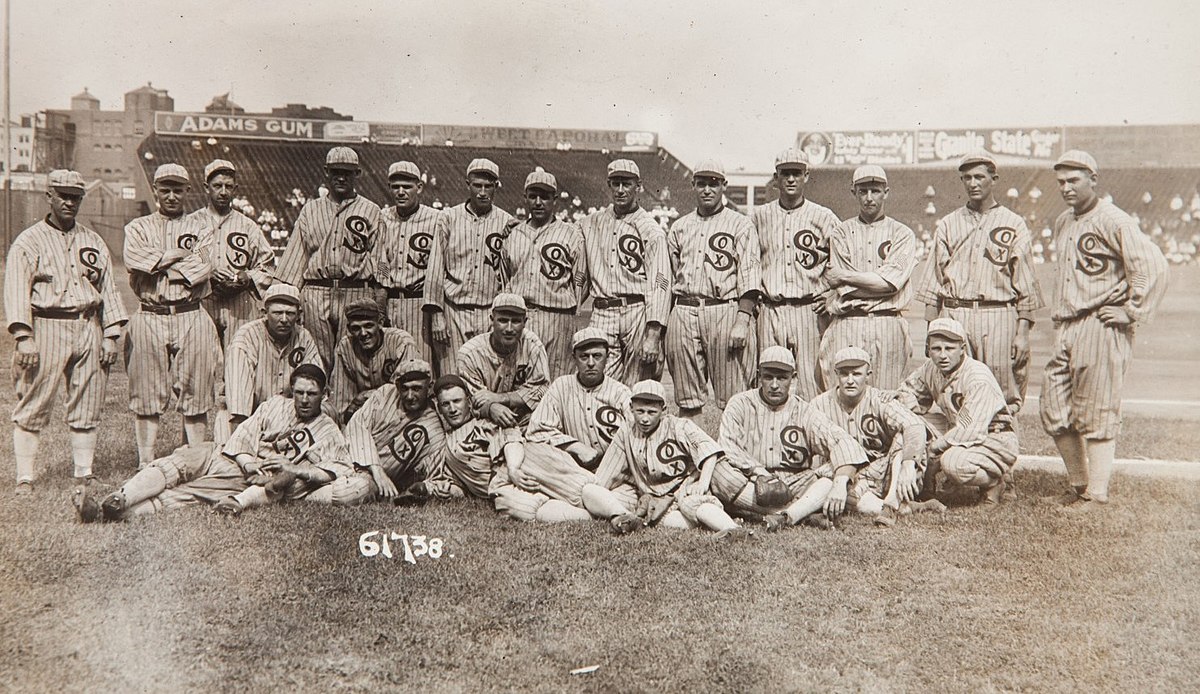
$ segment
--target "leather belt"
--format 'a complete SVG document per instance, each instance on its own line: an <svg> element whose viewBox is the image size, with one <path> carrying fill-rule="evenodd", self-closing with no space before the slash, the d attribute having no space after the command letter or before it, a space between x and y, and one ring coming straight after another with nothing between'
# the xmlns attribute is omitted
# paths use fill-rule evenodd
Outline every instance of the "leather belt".
<svg viewBox="0 0 1200 694"><path fill-rule="evenodd" d="M527 300L526 304L529 309L534 309L551 313L566 315L576 315L577 311L575 307L566 308L552 307L543 305Z"/></svg>
<svg viewBox="0 0 1200 694"><path fill-rule="evenodd" d="M42 308L32 307L32 313L33 317L39 318L61 320L76 320L81 319L88 320L95 316L97 312L95 306L80 310L72 310L56 308Z"/></svg>
<svg viewBox="0 0 1200 694"><path fill-rule="evenodd" d="M185 313L195 311L200 308L200 301L190 301L167 305L158 305L148 304L143 302L140 307L143 312L159 315L168 315Z"/></svg>
<svg viewBox="0 0 1200 694"><path fill-rule="evenodd" d="M305 286L329 287L331 288L350 289L377 288L382 287L378 283L372 280L350 279L318 278L304 280Z"/></svg>
<svg viewBox="0 0 1200 694"><path fill-rule="evenodd" d="M714 299L694 297L676 296L674 299L676 305L689 306L709 306L724 305L738 300L736 299Z"/></svg>
<svg viewBox="0 0 1200 694"><path fill-rule="evenodd" d="M598 297L593 300L593 305L595 308L604 309L633 305L646 302L644 295L623 295L612 298L602 298Z"/></svg>
<svg viewBox="0 0 1200 694"><path fill-rule="evenodd" d="M804 306L813 304L817 302L819 297L815 295L807 295L807 296L796 298L785 297L778 300L773 300L763 296L763 303L769 306L775 307L782 306Z"/></svg>
<svg viewBox="0 0 1200 694"><path fill-rule="evenodd" d="M940 297L939 300L942 306L947 308L958 309L997 308L1011 306L1013 301L985 300L961 300L948 297Z"/></svg>
<svg viewBox="0 0 1200 694"><path fill-rule="evenodd" d="M834 316L837 317L897 317L901 315L901 311L894 309L890 310L868 311L856 309Z"/></svg>
<svg viewBox="0 0 1200 694"><path fill-rule="evenodd" d="M460 310L467 310L490 309L492 305L459 303L452 301L447 298L445 302L448 306Z"/></svg>
<svg viewBox="0 0 1200 694"><path fill-rule="evenodd" d="M391 299L414 298L421 298L423 294L422 290L418 289L398 288L386 288L387 298Z"/></svg>

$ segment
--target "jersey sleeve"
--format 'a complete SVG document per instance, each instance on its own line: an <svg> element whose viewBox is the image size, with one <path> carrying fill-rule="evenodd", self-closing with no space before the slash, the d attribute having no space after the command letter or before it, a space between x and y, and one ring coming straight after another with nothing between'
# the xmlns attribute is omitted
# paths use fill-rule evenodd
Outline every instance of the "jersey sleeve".
<svg viewBox="0 0 1200 694"><path fill-rule="evenodd" d="M628 471L629 455L629 424L627 423L618 429L603 456L595 474L595 483L607 489L615 488Z"/></svg>
<svg viewBox="0 0 1200 694"><path fill-rule="evenodd" d="M255 225L253 229L246 234L250 240L251 264L246 271L260 298L272 282L276 257L274 251L267 241L262 229Z"/></svg>
<svg viewBox="0 0 1200 694"><path fill-rule="evenodd" d="M738 217L737 229L735 235L735 246L737 250L738 265L737 276L737 290L738 298L754 298L758 296L762 287L761 256L757 229L746 216L736 213Z"/></svg>
<svg viewBox="0 0 1200 694"><path fill-rule="evenodd" d="M310 230L312 213L311 203L307 203L301 210L275 272L275 278L280 281L298 287L302 287L304 281L303 276L309 262L313 248L308 238L312 234Z"/></svg>
<svg viewBox="0 0 1200 694"><path fill-rule="evenodd" d="M443 212L437 219L432 236L430 252L427 263L426 279L424 283L422 301L422 309L426 311L443 310L445 299L445 275L446 249L449 242L450 214Z"/></svg>
<svg viewBox="0 0 1200 694"><path fill-rule="evenodd" d="M705 432L697 425L689 419L680 418L677 422L680 428L680 432L696 466L698 470L709 458L723 454L722 448Z"/></svg>
<svg viewBox="0 0 1200 694"><path fill-rule="evenodd" d="M1023 219L1016 224L1016 239L1012 251L1012 281L1016 299L1016 307L1019 318L1033 322L1033 314L1045 306L1041 289L1035 274L1033 265L1032 234Z"/></svg>
<svg viewBox="0 0 1200 694"><path fill-rule="evenodd" d="M11 248L6 263L6 269L4 281L4 304L8 330L16 337L29 336L33 334L33 325L31 299L33 278L38 266L38 256L34 253L18 238Z"/></svg>
<svg viewBox="0 0 1200 694"><path fill-rule="evenodd" d="M956 416L952 428L944 434L945 440L952 445L961 446L971 446L981 444L988 435L989 427L994 417L1006 407L1004 395L994 377L984 366L983 370L973 371L962 375L963 403Z"/></svg>
<svg viewBox="0 0 1200 694"><path fill-rule="evenodd" d="M646 299L646 324L657 323L665 328L670 307L672 265L666 234L647 214L643 216L639 223L639 231L643 234L645 249L646 275L648 284Z"/></svg>
<svg viewBox="0 0 1200 694"><path fill-rule="evenodd" d="M541 400L531 414L530 421L526 429L526 437L530 442L545 443L561 448L577 443L577 439L565 433L565 425L562 414L563 407L566 406L565 397L565 388L560 385L561 379L557 379L549 386Z"/></svg>
<svg viewBox="0 0 1200 694"><path fill-rule="evenodd" d="M1129 295L1123 309L1135 323L1144 323L1148 321L1165 294L1168 282L1168 269L1166 261L1161 251L1131 218L1126 217L1118 224L1117 238L1122 253L1126 278L1129 288Z"/></svg>
<svg viewBox="0 0 1200 694"><path fill-rule="evenodd" d="M227 410L233 415L242 416L249 416L254 408L255 377L259 356L243 336L243 331L239 331L228 348L225 357L225 381Z"/></svg>
<svg viewBox="0 0 1200 694"><path fill-rule="evenodd" d="M813 407L807 407L799 417L799 424L805 432L808 440L819 453L823 455L835 472L842 467L860 467L868 462L867 454L859 442L855 438L832 422L829 418Z"/></svg>
<svg viewBox="0 0 1200 694"><path fill-rule="evenodd" d="M881 411L882 417L886 425L894 432L898 432L902 438L902 460L917 460L924 450L927 442L927 432L923 421L915 414L897 401L891 401L882 404Z"/></svg>
<svg viewBox="0 0 1200 694"><path fill-rule="evenodd" d="M116 284L112 268L112 260L107 245L100 239L100 252L104 260L104 266L99 279L99 290L101 297L100 320L105 338L119 338L122 326L128 322L129 314L121 294L116 288Z"/></svg>
<svg viewBox="0 0 1200 694"><path fill-rule="evenodd" d="M357 388L353 376L350 372L347 362L352 358L350 354L352 349L347 335L339 343L335 350L333 371L330 381L330 403L339 417L343 416L355 398Z"/></svg>
<svg viewBox="0 0 1200 694"><path fill-rule="evenodd" d="M920 414L927 413L932 406L936 396L930 389L927 378L928 371L932 365L928 362L908 375L896 391L897 400L905 407L911 411Z"/></svg>
<svg viewBox="0 0 1200 694"><path fill-rule="evenodd" d="M271 416L276 404L274 400L270 400L265 403L240 424L236 428L222 450L223 454L234 460L238 455L245 454L253 456L257 459L259 455L259 446L264 430L264 420Z"/></svg>
<svg viewBox="0 0 1200 694"><path fill-rule="evenodd" d="M516 391L530 411L538 407L548 388L550 379L548 357L544 347L538 342L532 344L529 363L530 367L530 372L524 383L517 387Z"/></svg>
<svg viewBox="0 0 1200 694"><path fill-rule="evenodd" d="M916 251L915 236L912 230L896 222L891 237L891 247L887 254L887 258L883 265L877 270L877 274L898 291L908 283L916 264Z"/></svg>
<svg viewBox="0 0 1200 694"><path fill-rule="evenodd" d="M933 245L923 271L916 287L915 294L916 300L930 307L937 308L940 296L944 293L942 283L942 279L945 266L949 258L949 249L947 245L947 218L943 217L936 223L933 239Z"/></svg>
<svg viewBox="0 0 1200 694"><path fill-rule="evenodd" d="M153 227L145 218L134 219L124 229L123 260L127 270L152 275L156 273L164 253L159 239L152 237Z"/></svg>
<svg viewBox="0 0 1200 694"><path fill-rule="evenodd" d="M762 433L756 430L753 414L744 404L744 398L736 397L729 402L722 415L718 436L718 444L725 452L728 461L735 467L747 473L754 467L765 463L756 460L752 454L744 448L741 442L752 436L761 437Z"/></svg>
<svg viewBox="0 0 1200 694"><path fill-rule="evenodd" d="M381 465L374 437L381 432L379 425L387 415L382 410L386 398L383 388L375 390L361 407L352 416L347 424L344 432L350 461L364 467Z"/></svg>

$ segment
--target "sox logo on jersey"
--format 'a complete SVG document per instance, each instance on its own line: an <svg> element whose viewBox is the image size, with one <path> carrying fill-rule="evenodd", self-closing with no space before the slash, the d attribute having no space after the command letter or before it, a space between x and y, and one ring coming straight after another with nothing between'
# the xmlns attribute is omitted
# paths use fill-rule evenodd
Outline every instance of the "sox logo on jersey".
<svg viewBox="0 0 1200 694"><path fill-rule="evenodd" d="M799 261L802 267L808 270L812 270L828 259L828 249L820 247L820 238L812 229L801 229L793 235L793 244L799 252Z"/></svg>
<svg viewBox="0 0 1200 694"><path fill-rule="evenodd" d="M620 410L609 406L602 406L596 410L595 419L599 428L599 433L601 437L606 443L610 443L614 434L623 422L623 416Z"/></svg>
<svg viewBox="0 0 1200 694"><path fill-rule="evenodd" d="M713 251L714 255L705 254L705 263L722 272L727 271L733 267L735 259L733 252L734 240L732 235L723 232L719 232L712 235L708 240L708 248Z"/></svg>
<svg viewBox="0 0 1200 694"><path fill-rule="evenodd" d="M541 274L551 281L558 281L563 279L571 273L574 263L574 259L563 245L556 243L549 243L541 248L540 255L542 260L541 267Z"/></svg>
<svg viewBox="0 0 1200 694"><path fill-rule="evenodd" d="M1010 227L997 227L989 233L990 246L983 253L985 259L998 267L1004 267L1009 264L1012 259L1011 253L1017 234L1016 230Z"/></svg>
<svg viewBox="0 0 1200 694"><path fill-rule="evenodd" d="M811 456L811 451L800 443L805 440L803 429L793 425L789 425L780 430L779 438L784 449L783 454L783 461L790 466L799 467L806 465Z"/></svg>
<svg viewBox="0 0 1200 694"><path fill-rule="evenodd" d="M226 240L230 250L226 253L226 260L232 268L239 270L245 270L249 268L251 257L249 250L249 237L244 232L233 232L228 235Z"/></svg>
<svg viewBox="0 0 1200 694"><path fill-rule="evenodd" d="M1076 268L1088 276L1097 276L1106 272L1111 264L1111 259L1106 245L1099 235L1087 231L1079 236L1076 246L1079 255L1076 262Z"/></svg>
<svg viewBox="0 0 1200 694"><path fill-rule="evenodd" d="M659 444L655 451L655 456L663 469L668 473L662 479L683 475L687 470L690 458L685 448L678 442L674 440L666 440Z"/></svg>
<svg viewBox="0 0 1200 694"><path fill-rule="evenodd" d="M373 246L370 236L371 226L366 218L356 215L352 215L346 219L344 226L349 235L342 238L343 246L356 254L362 254L368 252Z"/></svg>
<svg viewBox="0 0 1200 694"><path fill-rule="evenodd" d="M429 441L429 435L424 426L410 422L392 440L389 445L391 452L398 461L410 464L414 461L417 451Z"/></svg>
<svg viewBox="0 0 1200 694"><path fill-rule="evenodd" d="M644 267L644 243L638 236L630 234L624 234L619 237L617 246L620 258L620 264L629 271L641 275Z"/></svg>
<svg viewBox="0 0 1200 694"><path fill-rule="evenodd" d="M85 275L87 279L92 285L97 287L101 277L100 256L99 250L91 247L83 247L79 249L78 257L81 263L85 268Z"/></svg>

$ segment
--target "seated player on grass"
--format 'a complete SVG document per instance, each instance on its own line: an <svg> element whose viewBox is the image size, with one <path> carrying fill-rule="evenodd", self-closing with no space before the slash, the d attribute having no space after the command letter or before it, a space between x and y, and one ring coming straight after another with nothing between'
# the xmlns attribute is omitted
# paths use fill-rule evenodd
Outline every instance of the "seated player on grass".
<svg viewBox="0 0 1200 694"><path fill-rule="evenodd" d="M727 455L714 467L712 488L715 493L735 515L764 520L768 530L773 531L802 522L825 528L831 527L832 519L844 512L850 478L867 462L867 456L857 441L794 393L795 363L793 353L785 347L772 346L763 351L759 359L758 388L741 392L731 398L723 414L718 442ZM758 478L773 475L788 488L777 500L759 499L756 488Z"/></svg>
<svg viewBox="0 0 1200 694"><path fill-rule="evenodd" d="M215 505L214 510L225 515L237 515L246 510L278 502L299 500L338 505L355 505L368 499L371 490L369 477L354 473L345 439L335 421L321 410L327 387L325 375L320 367L306 364L294 369L290 384L292 397L276 396L267 401L236 429L225 448L226 454L234 458L246 476L249 486L235 495L226 496Z"/></svg>
<svg viewBox="0 0 1200 694"><path fill-rule="evenodd" d="M957 320L939 317L930 323L927 335L928 361L908 377L897 391L900 402L919 414L925 414L926 422L935 438L928 447L930 465L952 484L979 491L981 502L994 504L1000 501L1006 487L1005 478L1018 458L1018 440L1003 392L991 370L983 363L970 357L965 330ZM930 414L929 410L936 402L941 414Z"/></svg>
<svg viewBox="0 0 1200 694"><path fill-rule="evenodd" d="M338 343L334 353L334 368L330 378L330 390L329 403L339 426L343 426L375 389L389 382L397 365L404 361L420 357L417 345L409 332L397 327L384 327L384 309L374 300L366 299L350 303L345 309L346 334Z"/></svg>
<svg viewBox="0 0 1200 694"><path fill-rule="evenodd" d="M856 439L866 452L869 463L858 470L850 486L849 500L858 512L875 517L876 525L893 526L897 510L902 515L916 511L945 511L945 506L935 499L917 502L926 468L926 429L922 419L869 383L872 373L869 354L860 347L846 347L835 354L833 363L838 385L813 399L810 405Z"/></svg>
<svg viewBox="0 0 1200 694"><path fill-rule="evenodd" d="M463 498L463 491L445 468L444 459L445 442L442 425L432 402L432 368L428 361L412 358L398 365L393 374L393 382L377 387L351 418L345 429L351 459L359 469L367 469L372 481L372 496L399 504L420 503L430 498Z"/></svg>
<svg viewBox="0 0 1200 694"><path fill-rule="evenodd" d="M573 505L583 485L593 481L593 476L549 444L526 444L519 429L514 427L502 428L494 422L474 416L469 386L457 374L439 377L434 388L439 409L446 431L445 466L469 496L494 500L496 510L518 520L552 522L591 520L589 515L581 506Z"/></svg>
<svg viewBox="0 0 1200 694"><path fill-rule="evenodd" d="M632 419L618 429L597 470L595 483L586 485L581 492L585 507L595 516L609 521L616 533L628 533L648 524L677 529L692 529L700 526L716 531L719 539L739 539L751 536L751 531L739 525L727 514L720 501L710 490L714 469L724 455L715 441L689 419L665 414L666 396L662 383L644 379L633 386L631 398ZM614 490L631 479L638 495L637 514L632 514Z"/></svg>
<svg viewBox="0 0 1200 694"><path fill-rule="evenodd" d="M526 426L530 415L545 394L550 378L547 354L540 338L527 328L527 306L522 296L509 293L500 293L493 300L491 314L491 329L470 339L459 349L456 359L459 374L471 389L472 401L479 417L490 420L503 427Z"/></svg>

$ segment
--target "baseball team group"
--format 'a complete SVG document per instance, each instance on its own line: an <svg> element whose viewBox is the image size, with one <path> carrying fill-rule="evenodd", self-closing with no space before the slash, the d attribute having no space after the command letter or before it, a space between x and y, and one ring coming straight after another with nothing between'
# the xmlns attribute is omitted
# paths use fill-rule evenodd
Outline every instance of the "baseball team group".
<svg viewBox="0 0 1200 694"><path fill-rule="evenodd" d="M913 230L884 212L890 189L883 167L861 165L848 181L860 213L846 220L804 196L811 168L803 150L787 148L774 162L779 198L744 215L726 204L723 166L704 160L692 172L696 209L665 230L638 202L643 186L636 161L615 158L605 172L612 203L574 223L556 216L556 176L539 168L524 178L524 220L493 205L502 172L487 158L474 159L466 169L466 201L442 211L422 204L423 178L417 163L398 160L386 172L395 203L383 209L355 191L360 159L351 147L330 148L323 164L327 194L305 203L279 262L257 223L232 208L240 171L231 161L213 160L199 179L179 164L162 164L152 178L158 210L125 226L123 261L138 307L130 314L118 292L109 250L99 234L75 221L87 188L79 172L59 170L48 175L48 215L19 235L8 254L4 298L17 401L12 417L18 495L34 494L40 436L62 391L75 477L73 503L82 522L112 521L199 504L230 516L277 503L360 504L378 499L406 505L463 497L483 498L512 519L548 522L604 520L619 534L650 526L709 529L726 539L803 524L826 527L848 510L888 527L908 513L944 509L939 493L970 489L984 505L1014 496L1011 471L1020 451L1014 420L1026 394L1031 330L1045 303L1033 270L1031 234L1022 217L996 202L997 160L985 150L964 156L958 168L967 203L938 221L924 271L915 278L919 250ZM1125 378L1137 326L1150 318L1167 287L1167 261L1134 220L1098 192L1098 166L1092 155L1073 149L1053 166L1066 208L1053 225L1059 258L1050 313L1055 338L1040 395L1041 420L1064 460L1070 486L1059 501L1072 513L1107 504ZM114 488L92 476L107 376L119 356L125 359L138 460L136 474ZM903 312L914 297L926 307L925 363L909 373L912 344ZM186 443L163 457L156 451L160 419L172 404L180 412ZM696 422L706 404L722 410L715 438ZM209 204L189 213L183 205L192 185L203 185Z"/></svg>

